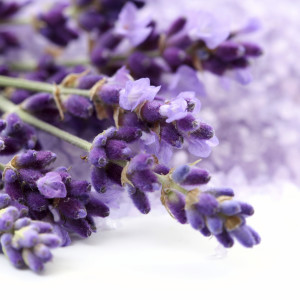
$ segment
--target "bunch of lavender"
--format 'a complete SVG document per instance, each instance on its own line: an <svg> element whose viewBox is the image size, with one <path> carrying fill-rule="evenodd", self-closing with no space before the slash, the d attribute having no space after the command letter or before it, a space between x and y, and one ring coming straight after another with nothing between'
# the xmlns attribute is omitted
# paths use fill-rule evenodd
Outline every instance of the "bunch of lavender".
<svg viewBox="0 0 300 300"><path fill-rule="evenodd" d="M13 265L17 268L29 267L33 271L38 272L43 270L44 264L48 262L52 259L52 255L49 249L59 247L62 241L57 234L56 235L50 223L33 220L26 216L26 209L21 209L18 203L14 201L6 194L0 194L0 238L1 250Z"/></svg>
<svg viewBox="0 0 300 300"><path fill-rule="evenodd" d="M117 196L126 192L140 213L147 214L151 209L149 194L160 190L162 204L171 215L182 224L188 223L205 236L213 235L224 247L231 247L236 239L245 247L252 247L261 241L258 234L246 224L246 218L255 212L250 205L233 199L232 189L209 189L206 185L211 178L208 172L190 163L174 169L172 162L173 154L179 149L187 149L193 156L208 157L212 148L218 144L214 129L200 118L200 101L195 95L204 94L204 88L197 76L197 70L206 70L223 77L232 71L240 82L245 83L249 79L247 68L251 58L261 55L261 50L257 45L239 41L239 37L246 29L232 32L210 14L201 12L196 17L180 17L173 22L167 30L159 32L153 20L140 17L138 8L143 6L141 1L119 1L113 6L107 1L101 1L101 8L96 1L75 1L75 7L56 4L48 11L37 14L34 20L34 28L51 42L61 47L66 47L83 33L74 27L73 16L85 30L90 32L90 64L101 68L101 73L94 69L88 69L75 62L71 67L62 64L57 57L62 50L49 51L55 56L43 55L32 68L16 63L1 68L0 86L4 87L3 94L12 101L0 96L0 109L4 114L1 123L1 155L16 154L9 162L2 166L5 191L15 203L28 211L28 216L33 220L42 220L51 224L65 246L69 244L73 233L85 238L96 230L94 216L108 217L110 206L105 201L106 194ZM73 155L70 161L75 168L81 159L85 165L81 171L82 180L72 180L68 169L64 167L53 169L52 165L56 158L53 147L40 151L48 141L38 138L32 126L53 136L71 144L86 152L80 158ZM162 77L172 73L173 95L166 96L167 86Z"/></svg>

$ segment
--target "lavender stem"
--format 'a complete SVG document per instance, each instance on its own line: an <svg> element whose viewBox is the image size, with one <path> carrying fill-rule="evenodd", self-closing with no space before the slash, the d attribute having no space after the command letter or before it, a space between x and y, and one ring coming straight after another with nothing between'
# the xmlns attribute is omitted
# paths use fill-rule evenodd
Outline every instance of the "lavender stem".
<svg viewBox="0 0 300 300"><path fill-rule="evenodd" d="M87 141L51 125L36 118L23 110L18 106L1 96L0 97L0 110L6 113L10 113L14 112L26 123L31 125L52 135L57 137L73 145L84 150L85 151L89 152L90 148L91 148L92 144Z"/></svg>

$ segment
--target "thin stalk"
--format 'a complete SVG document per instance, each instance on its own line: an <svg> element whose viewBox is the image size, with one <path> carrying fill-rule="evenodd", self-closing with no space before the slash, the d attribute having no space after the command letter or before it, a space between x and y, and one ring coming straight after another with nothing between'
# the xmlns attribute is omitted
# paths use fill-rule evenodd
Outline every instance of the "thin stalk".
<svg viewBox="0 0 300 300"><path fill-rule="evenodd" d="M53 84L45 83L37 81L30 80L19 78L14 78L6 76L0 76L0 86L5 87L11 87L34 91L39 92L44 92L53 93L55 87ZM90 97L90 91L88 90L79 89L62 87L63 86L59 86L58 85L60 94L67 94L67 95L71 94L82 95L80 96Z"/></svg>
<svg viewBox="0 0 300 300"><path fill-rule="evenodd" d="M6 166L5 164L0 163L0 171L4 171L5 170Z"/></svg>
<svg viewBox="0 0 300 300"><path fill-rule="evenodd" d="M24 122L61 139L75 146L84 150L85 151L89 152L92 145L91 143L74 135L73 135L54 126L40 120L23 110L18 106L12 103L8 100L1 96L0 97L0 110L6 113L10 113L15 112Z"/></svg>

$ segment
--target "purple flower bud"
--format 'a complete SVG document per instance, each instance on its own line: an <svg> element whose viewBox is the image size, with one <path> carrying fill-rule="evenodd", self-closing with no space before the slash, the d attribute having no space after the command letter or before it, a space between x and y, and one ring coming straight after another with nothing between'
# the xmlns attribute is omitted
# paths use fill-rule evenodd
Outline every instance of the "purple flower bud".
<svg viewBox="0 0 300 300"><path fill-rule="evenodd" d="M161 116L159 110L162 104L164 104L160 101L154 100L150 102L148 101L142 106L141 113L142 118L147 122L152 123L154 123L160 120L161 120Z"/></svg>
<svg viewBox="0 0 300 300"><path fill-rule="evenodd" d="M46 175L37 180L36 184L41 194L45 196L45 198L64 198L66 197L67 193L65 185L62 181L61 175L56 172L47 172Z"/></svg>
<svg viewBox="0 0 300 300"><path fill-rule="evenodd" d="M65 226L71 231L77 234L81 237L85 238L89 237L92 233L93 230L90 225L86 219L68 219L66 222Z"/></svg>
<svg viewBox="0 0 300 300"><path fill-rule="evenodd" d="M89 193L91 190L91 184L88 182L84 180L72 180L67 186L68 196L79 198L81 201L89 197Z"/></svg>
<svg viewBox="0 0 300 300"><path fill-rule="evenodd" d="M210 232L215 235L221 234L223 230L223 221L220 217L216 216L212 216L214 217L207 217L206 220L206 225Z"/></svg>
<svg viewBox="0 0 300 300"><path fill-rule="evenodd" d="M159 184L157 178L155 174L152 170L141 170L143 171L134 172L130 177L130 179L136 188L137 188L144 192L152 192L159 189Z"/></svg>
<svg viewBox="0 0 300 300"><path fill-rule="evenodd" d="M165 124L161 125L161 139L165 140L167 143L176 148L182 148L183 142L183 138L173 124L169 123L167 124Z"/></svg>
<svg viewBox="0 0 300 300"><path fill-rule="evenodd" d="M116 164L110 163L106 166L106 173L108 177L112 182L118 184L116 185L122 186L121 180L121 176L123 169L122 167Z"/></svg>
<svg viewBox="0 0 300 300"><path fill-rule="evenodd" d="M205 222L203 217L196 208L197 207L193 206L188 209L186 209L186 215L188 223L195 229L197 230L201 230L205 225Z"/></svg>
<svg viewBox="0 0 300 300"><path fill-rule="evenodd" d="M176 121L177 127L179 130L187 132L191 131L195 131L199 127L199 123L198 122L192 114L188 113L185 117L180 119Z"/></svg>
<svg viewBox="0 0 300 300"><path fill-rule="evenodd" d="M30 218L26 217L22 218L21 218L15 221L14 225L14 229L17 230L21 229L22 227L26 227L26 226L30 225L32 220Z"/></svg>
<svg viewBox="0 0 300 300"><path fill-rule="evenodd" d="M224 74L227 68L227 64L218 58L216 57L210 57L209 59L202 61L202 65L203 69L204 69L211 72L219 76L225 75Z"/></svg>
<svg viewBox="0 0 300 300"><path fill-rule="evenodd" d="M70 95L63 103L63 104L66 110L71 114L77 117L78 117L86 119L90 117L92 115L93 111L93 106L91 102L88 98L82 96L76 95Z"/></svg>
<svg viewBox="0 0 300 300"><path fill-rule="evenodd" d="M43 263L50 261L52 259L52 255L49 248L43 244L38 244L34 246L33 251L34 255L40 259L41 259Z"/></svg>
<svg viewBox="0 0 300 300"><path fill-rule="evenodd" d="M101 201L91 194L90 197L89 201L86 205L86 209L88 213L88 215L93 216L103 217L103 218L108 216L110 212L109 207L107 206Z"/></svg>
<svg viewBox="0 0 300 300"><path fill-rule="evenodd" d="M199 185L208 183L211 177L207 171L194 167L195 168L191 168L189 172L181 183L183 185Z"/></svg>
<svg viewBox="0 0 300 300"><path fill-rule="evenodd" d="M210 139L214 136L214 132L213 128L209 125L205 123L200 123L200 125L198 129L190 133L190 136L194 139Z"/></svg>
<svg viewBox="0 0 300 300"><path fill-rule="evenodd" d="M58 235L51 233L43 233L38 235L38 243L41 243L49 247L50 248L55 248L60 246L61 244L61 240L58 236Z"/></svg>
<svg viewBox="0 0 300 300"><path fill-rule="evenodd" d="M226 248L229 248L233 246L234 242L234 241L230 235L225 231L224 231L221 233L216 235L217 240Z"/></svg>
<svg viewBox="0 0 300 300"><path fill-rule="evenodd" d="M181 223L182 224L186 224L187 222L187 218L185 210L185 200L183 195L177 192L172 191L168 193L166 197L166 204L168 208L177 221Z"/></svg>
<svg viewBox="0 0 300 300"><path fill-rule="evenodd" d="M44 168L55 161L56 159L56 154L50 151L41 151L29 150L24 153L20 154L16 156L14 162L14 166L17 168L29 168L40 169Z"/></svg>
<svg viewBox="0 0 300 300"><path fill-rule="evenodd" d="M98 94L98 95L101 100L102 101L107 104L110 105L118 104L119 103L120 91L120 87L110 84L104 84L100 90Z"/></svg>
<svg viewBox="0 0 300 300"><path fill-rule="evenodd" d="M6 124L5 134L7 135L11 135L16 133L20 131L23 125L23 123L17 114L13 113L7 115L6 120L7 126Z"/></svg>
<svg viewBox="0 0 300 300"><path fill-rule="evenodd" d="M214 189L210 189L205 192L208 193L212 194L215 198L217 198L221 196L225 196L234 197L234 191L230 188L212 188Z"/></svg>
<svg viewBox="0 0 300 300"><path fill-rule="evenodd" d="M117 131L114 137L116 139L122 140L128 143L134 142L140 138L142 134L142 130L140 128L134 127L125 127L123 126Z"/></svg>
<svg viewBox="0 0 300 300"><path fill-rule="evenodd" d="M195 204L195 208L196 208L198 212L206 216L211 216L215 214L218 208L218 201L211 195L206 193L202 193L199 198L199 202Z"/></svg>
<svg viewBox="0 0 300 300"><path fill-rule="evenodd" d="M83 76L80 78L79 79L77 87L80 89L89 89L93 87L96 83L102 79L103 79L103 76L99 75L88 74L88 75Z"/></svg>
<svg viewBox="0 0 300 300"><path fill-rule="evenodd" d="M93 147L102 147L106 145L107 139L108 139L112 138L115 134L116 132L116 128L112 127L110 127L110 128L104 131L96 136L93 141Z"/></svg>
<svg viewBox="0 0 300 300"><path fill-rule="evenodd" d="M20 180L31 188L35 188L36 187L36 183L43 175L39 170L31 169L21 169L19 170Z"/></svg>
<svg viewBox="0 0 300 300"><path fill-rule="evenodd" d="M170 171L171 170L167 167L161 164L157 164L153 169L154 172L161 175L167 175Z"/></svg>
<svg viewBox="0 0 300 300"><path fill-rule="evenodd" d="M31 112L35 112L48 109L49 108L53 108L55 104L54 101L53 97L51 94L47 93L37 93L26 99L22 104L22 108L26 110Z"/></svg>
<svg viewBox="0 0 300 300"><path fill-rule="evenodd" d="M72 219L78 219L85 218L87 214L85 207L79 200L70 198L66 198L59 201L58 207L61 213L65 216Z"/></svg>
<svg viewBox="0 0 300 300"><path fill-rule="evenodd" d="M110 181L107 177L107 175L105 169L103 168L92 167L91 176L92 185L98 193L102 193L106 192L107 188L110 183Z"/></svg>
<svg viewBox="0 0 300 300"><path fill-rule="evenodd" d="M43 264L42 259L41 259L35 255L31 249L26 249L26 248L22 250L22 255L23 259L28 267L35 272L40 272L44 269L44 265Z"/></svg>
<svg viewBox="0 0 300 300"><path fill-rule="evenodd" d="M132 158L128 167L127 174L132 174L137 171L142 171L151 168L154 163L154 158L152 155L144 153L140 153Z"/></svg>
<svg viewBox="0 0 300 300"><path fill-rule="evenodd" d="M175 182L179 183L183 182L189 173L191 168L189 165L184 165L177 167L172 173L172 178Z"/></svg>
<svg viewBox="0 0 300 300"><path fill-rule="evenodd" d="M2 249L5 255L13 265L17 268L21 268L25 266L25 262L24 262L22 257L21 252L13 248L11 244L12 238L12 234L6 233L1 236L1 243Z"/></svg>
<svg viewBox="0 0 300 300"><path fill-rule="evenodd" d="M245 215L250 216L254 214L254 210L252 206L249 204L241 202L239 202L239 204L241 208L241 213Z"/></svg>
<svg viewBox="0 0 300 300"><path fill-rule="evenodd" d="M0 194L0 209L2 209L6 207L10 204L11 200L8 194Z"/></svg>
<svg viewBox="0 0 300 300"><path fill-rule="evenodd" d="M55 172L59 174L64 184L69 184L71 181L72 180L70 174L68 173L68 169L64 167L59 167L55 169Z"/></svg>
<svg viewBox="0 0 300 300"><path fill-rule="evenodd" d="M248 226L244 225L242 226L240 226L230 232L230 234L234 236L243 246L248 247L252 247L257 244L257 237L253 235L252 231L250 230Z"/></svg>
<svg viewBox="0 0 300 300"><path fill-rule="evenodd" d="M241 43L245 50L245 54L246 56L257 57L263 54L263 52L261 48L257 45L252 43L247 42L243 42Z"/></svg>
<svg viewBox="0 0 300 300"><path fill-rule="evenodd" d="M230 41L226 41L219 45L215 52L215 56L216 54L221 60L226 61L231 61L243 56L245 53L245 48L241 45L237 43Z"/></svg>
<svg viewBox="0 0 300 300"><path fill-rule="evenodd" d="M168 47L163 53L163 57L170 67L174 70L175 70L181 65L189 63L189 58L186 52L183 50L179 48L175 47Z"/></svg>
<svg viewBox="0 0 300 300"><path fill-rule="evenodd" d="M1 132L6 128L7 124L7 122L5 120L1 119L0 120L0 132Z"/></svg>
<svg viewBox="0 0 300 300"><path fill-rule="evenodd" d="M45 222L36 220L32 220L31 222L38 231L40 233L49 233L53 232L53 228L52 224Z"/></svg>
<svg viewBox="0 0 300 300"><path fill-rule="evenodd" d="M23 227L15 232L13 237L12 242L13 247L17 249L26 248L30 248L37 244L38 242L39 235L34 225L28 225L30 226Z"/></svg>
<svg viewBox="0 0 300 300"><path fill-rule="evenodd" d="M137 209L143 214L148 214L150 211L150 204L148 198L145 193L140 190L129 185L127 186L129 195Z"/></svg>
<svg viewBox="0 0 300 300"><path fill-rule="evenodd" d="M37 211L42 211L47 209L48 207L48 201L44 196L37 192L33 191L30 191L26 196L26 203L28 207L32 210Z"/></svg>
<svg viewBox="0 0 300 300"><path fill-rule="evenodd" d="M240 206L239 202L232 200L228 200L220 203L220 212L228 216L232 216L237 214L241 212L241 204Z"/></svg>
<svg viewBox="0 0 300 300"><path fill-rule="evenodd" d="M93 165L100 168L105 167L108 162L105 150L103 147L94 147L96 146L92 147L89 153L89 162Z"/></svg>
<svg viewBox="0 0 300 300"><path fill-rule="evenodd" d="M173 35L177 33L183 29L186 23L186 18L182 17L179 17L173 21L168 29L166 34L167 34L168 37Z"/></svg>
<svg viewBox="0 0 300 300"><path fill-rule="evenodd" d="M124 160L132 156L132 152L130 148L128 148L127 143L121 140L118 140L112 139L107 141L105 149L106 149L106 153L108 158L114 160Z"/></svg>

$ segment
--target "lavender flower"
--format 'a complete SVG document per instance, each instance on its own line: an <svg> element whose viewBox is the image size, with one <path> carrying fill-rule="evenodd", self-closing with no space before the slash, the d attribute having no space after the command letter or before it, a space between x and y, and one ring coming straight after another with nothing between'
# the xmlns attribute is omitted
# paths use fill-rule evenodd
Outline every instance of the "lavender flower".
<svg viewBox="0 0 300 300"><path fill-rule="evenodd" d="M53 232L53 228L49 223L40 221L35 221L27 217L23 217L20 211L15 206L11 206L11 198L6 194L0 194L0 243L4 254L16 268L28 267L35 272L39 272L43 270L44 264L52 259L52 255L50 251L51 248L55 248L61 245L61 238Z"/></svg>
<svg viewBox="0 0 300 300"><path fill-rule="evenodd" d="M147 78L141 78L141 79L134 81L127 81L126 84L125 88L120 91L120 101L119 103L122 108L133 111L138 105L146 101L151 101L154 99L160 88L161 87L155 87L150 85L150 80Z"/></svg>
<svg viewBox="0 0 300 300"><path fill-rule="evenodd" d="M151 27L147 27L150 22L150 18L142 18L138 16L138 10L135 5L128 1L124 6L120 13L117 21L115 27L115 32L120 35L127 38L134 47L142 43L149 35L151 31Z"/></svg>

